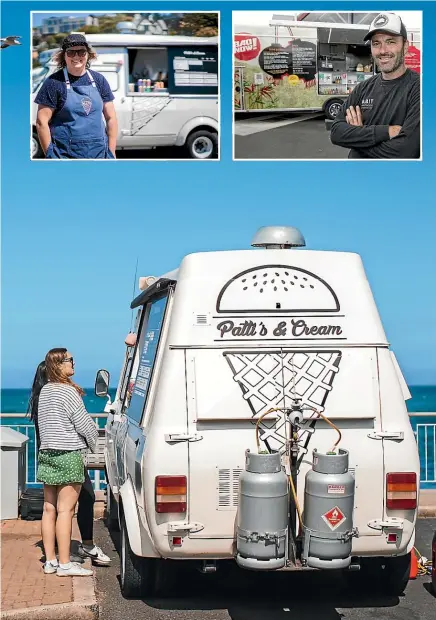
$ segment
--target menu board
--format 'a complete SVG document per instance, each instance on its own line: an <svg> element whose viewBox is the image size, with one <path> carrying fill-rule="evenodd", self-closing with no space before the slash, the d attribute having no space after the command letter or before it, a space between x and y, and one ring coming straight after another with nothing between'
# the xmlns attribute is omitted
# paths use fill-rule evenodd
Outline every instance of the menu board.
<svg viewBox="0 0 436 620"><path fill-rule="evenodd" d="M278 78L289 72L290 58L290 54L288 50L284 48L279 44L273 44L264 49L259 56L259 62L260 66L264 72L274 77Z"/></svg>
<svg viewBox="0 0 436 620"><path fill-rule="evenodd" d="M174 47L170 46L168 49L169 73L168 84L168 89L170 93L179 94L218 94L218 48L215 46L194 46Z"/></svg>
<svg viewBox="0 0 436 620"><path fill-rule="evenodd" d="M155 360L167 302L167 297L164 297L152 303L149 309L149 314L145 324L142 329L141 340L139 346L139 352L140 358L133 393L127 413L128 416L139 423L141 419L144 406L149 387L152 372Z"/></svg>
<svg viewBox="0 0 436 620"><path fill-rule="evenodd" d="M313 80L315 77L317 69L317 51L315 43L299 39L291 42L290 48L291 54L290 73L297 76L301 79L308 81Z"/></svg>

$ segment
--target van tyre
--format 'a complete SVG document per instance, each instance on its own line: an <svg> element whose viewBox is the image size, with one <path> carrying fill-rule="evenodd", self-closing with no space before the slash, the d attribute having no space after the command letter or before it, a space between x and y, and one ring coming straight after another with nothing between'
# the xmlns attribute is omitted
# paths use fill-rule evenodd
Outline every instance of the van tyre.
<svg viewBox="0 0 436 620"><path fill-rule="evenodd" d="M31 146L31 155L33 159L37 159L42 158L44 157L44 153L39 141L38 135L35 129L32 131Z"/></svg>
<svg viewBox="0 0 436 620"><path fill-rule="evenodd" d="M144 558L136 556L131 549L129 541L124 515L121 519L120 563L120 574L121 588L123 596L127 598L139 598L152 595L155 589L155 565L152 558Z"/></svg>
<svg viewBox="0 0 436 620"><path fill-rule="evenodd" d="M197 159L213 159L218 157L218 136L215 132L204 130L198 130L189 135L186 142L186 146L190 158Z"/></svg>
<svg viewBox="0 0 436 620"><path fill-rule="evenodd" d="M108 483L106 493L106 525L110 531L118 531L120 530L118 514L118 507L112 492Z"/></svg>
<svg viewBox="0 0 436 620"><path fill-rule="evenodd" d="M324 108L324 112L327 119L331 120L335 120L342 107L343 103L344 103L342 99L331 99L326 102Z"/></svg>

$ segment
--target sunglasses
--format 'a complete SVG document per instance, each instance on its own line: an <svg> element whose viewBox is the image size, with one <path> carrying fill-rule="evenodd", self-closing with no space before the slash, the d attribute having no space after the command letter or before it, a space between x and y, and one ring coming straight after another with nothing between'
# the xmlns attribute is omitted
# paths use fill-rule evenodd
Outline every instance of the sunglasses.
<svg viewBox="0 0 436 620"><path fill-rule="evenodd" d="M62 363L68 363L70 362L73 367L74 365L74 361L73 357L69 357L71 358L66 358L62 360Z"/></svg>
<svg viewBox="0 0 436 620"><path fill-rule="evenodd" d="M85 57L87 53L87 49L83 49L75 50L70 49L66 51L66 55L70 58L72 58L76 56L76 55L81 58Z"/></svg>

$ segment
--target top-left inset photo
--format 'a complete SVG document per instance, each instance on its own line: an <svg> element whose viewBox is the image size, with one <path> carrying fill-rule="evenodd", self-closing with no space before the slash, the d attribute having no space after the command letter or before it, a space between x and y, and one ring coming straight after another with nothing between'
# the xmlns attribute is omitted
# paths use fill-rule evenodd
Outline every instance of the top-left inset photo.
<svg viewBox="0 0 436 620"><path fill-rule="evenodd" d="M31 22L32 33L31 68L31 156L32 160L171 159L219 160L219 134L220 116L219 93L219 12L141 13L58 13L33 12Z"/></svg>

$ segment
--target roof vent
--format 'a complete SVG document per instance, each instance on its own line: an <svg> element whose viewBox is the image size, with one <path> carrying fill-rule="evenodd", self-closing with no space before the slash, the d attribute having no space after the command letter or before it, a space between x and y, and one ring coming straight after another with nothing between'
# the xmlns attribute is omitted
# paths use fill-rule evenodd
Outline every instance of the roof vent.
<svg viewBox="0 0 436 620"><path fill-rule="evenodd" d="M261 227L256 233L251 243L252 247L262 247L266 249L287 249L295 247L303 247L306 245L305 240L301 232L296 228L288 226L267 226L265 227Z"/></svg>

